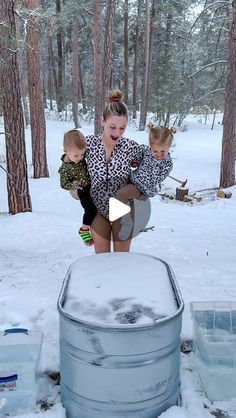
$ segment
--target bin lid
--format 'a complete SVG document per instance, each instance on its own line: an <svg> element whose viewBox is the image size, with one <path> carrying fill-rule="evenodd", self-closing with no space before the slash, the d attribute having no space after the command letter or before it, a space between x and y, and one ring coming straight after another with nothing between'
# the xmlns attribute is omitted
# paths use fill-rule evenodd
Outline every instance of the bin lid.
<svg viewBox="0 0 236 418"><path fill-rule="evenodd" d="M0 348L1 346L22 345L38 345L40 346L42 344L43 334L40 330L30 330L22 328L12 328L1 331L0 332Z"/></svg>
<svg viewBox="0 0 236 418"><path fill-rule="evenodd" d="M198 334L201 333L203 338L208 341L215 342L221 342L226 344L230 341L236 342L236 301L196 301L190 303L191 310L192 314L193 322L195 333L198 329Z"/></svg>
<svg viewBox="0 0 236 418"><path fill-rule="evenodd" d="M178 307L174 290L171 270L165 262L149 255L133 253L105 253L81 258L72 264L68 273L63 305L64 312L78 319L83 321L101 325L109 324L118 325L135 324L139 325L151 323L162 318L172 315L177 311Z"/></svg>

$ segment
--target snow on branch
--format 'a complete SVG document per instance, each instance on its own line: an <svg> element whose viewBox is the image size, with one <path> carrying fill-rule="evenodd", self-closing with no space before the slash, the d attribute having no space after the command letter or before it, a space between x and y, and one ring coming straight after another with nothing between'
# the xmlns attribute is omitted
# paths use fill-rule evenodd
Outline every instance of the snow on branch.
<svg viewBox="0 0 236 418"><path fill-rule="evenodd" d="M217 92L223 91L224 93L225 89L223 88L219 88L217 89L216 89L206 93L206 94L200 97L193 101L195 102L192 103L196 104L195 103L200 101L206 97L211 94L213 94Z"/></svg>
<svg viewBox="0 0 236 418"><path fill-rule="evenodd" d="M86 8L84 7L83 6L83 11L84 11L91 16L93 16L93 12L92 12Z"/></svg>
<svg viewBox="0 0 236 418"><path fill-rule="evenodd" d="M192 74L188 76L188 78L192 78L193 77L200 72L209 67L212 66L223 63L226 64L229 62L226 60L220 60L207 64Z"/></svg>
<svg viewBox="0 0 236 418"><path fill-rule="evenodd" d="M211 8L211 7L217 5L218 3L219 7L217 9L221 8L222 7L229 6L229 2L224 0L218 0L220 1L216 1L204 7L204 9L202 11L197 17L193 23L190 29L189 34L190 34L192 30L196 23L205 12L206 11Z"/></svg>
<svg viewBox="0 0 236 418"><path fill-rule="evenodd" d="M177 37L184 40L184 41L188 42L195 48L197 48L197 45L192 42L191 40L184 36L176 33L173 33L172 36Z"/></svg>
<svg viewBox="0 0 236 418"><path fill-rule="evenodd" d="M8 28L8 26L7 21L1 21L0 24L0 26L4 26L4 27Z"/></svg>

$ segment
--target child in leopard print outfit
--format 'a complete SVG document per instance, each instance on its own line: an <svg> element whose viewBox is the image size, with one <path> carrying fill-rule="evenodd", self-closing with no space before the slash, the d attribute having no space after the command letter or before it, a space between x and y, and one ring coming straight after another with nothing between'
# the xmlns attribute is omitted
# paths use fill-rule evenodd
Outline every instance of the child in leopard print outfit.
<svg viewBox="0 0 236 418"><path fill-rule="evenodd" d="M173 140L173 135L176 131L175 128L168 128L163 126L159 127L149 124L149 146L145 145L141 145L143 153L142 159L138 167L131 172L130 179L131 184L129 184L121 188L116 194L116 198L126 204L132 199L139 199L142 194L144 198L153 197L157 194L157 185L164 181L164 180L169 174L173 167L173 163L169 151L171 145ZM133 221L130 213L121 218L121 227L119 235L119 238L123 240L129 236L133 227Z"/></svg>
<svg viewBox="0 0 236 418"><path fill-rule="evenodd" d="M64 149L64 153L61 158L62 164L59 170L61 187L69 191L73 198L79 199L81 204L84 209L83 224L79 230L79 234L86 245L93 245L93 240L90 231L90 226L97 212L97 210L90 195L90 177L87 169L87 165L84 157L85 155L87 145L86 140L83 134L77 130L71 130L65 133L63 143Z"/></svg>

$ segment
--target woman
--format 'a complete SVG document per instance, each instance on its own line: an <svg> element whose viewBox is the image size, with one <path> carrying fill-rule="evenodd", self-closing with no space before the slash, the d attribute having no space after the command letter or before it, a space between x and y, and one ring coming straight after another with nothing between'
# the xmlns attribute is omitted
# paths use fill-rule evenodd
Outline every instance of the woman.
<svg viewBox="0 0 236 418"><path fill-rule="evenodd" d="M87 137L87 150L86 154L88 170L91 178L91 196L97 208L98 212L92 223L91 228L96 253L111 252L111 243L113 240L113 250L117 252L128 252L130 248L131 238L124 240L120 240L118 235L120 230L120 219L111 223L109 220L109 201L110 197L115 197L118 190L129 182L130 170L131 163L135 161L140 162L142 158L142 148L134 141L123 137L128 121L128 111L127 107L122 101L122 93L118 90L114 90L109 93L108 98L108 103L104 109L101 121L103 129L103 133L97 136L93 135Z"/></svg>

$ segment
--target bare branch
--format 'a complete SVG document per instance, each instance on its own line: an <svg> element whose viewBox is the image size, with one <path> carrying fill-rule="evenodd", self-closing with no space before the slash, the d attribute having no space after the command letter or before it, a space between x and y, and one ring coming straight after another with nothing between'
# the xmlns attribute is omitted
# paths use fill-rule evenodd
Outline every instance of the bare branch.
<svg viewBox="0 0 236 418"><path fill-rule="evenodd" d="M147 227L139 231L142 232L148 232L149 230L153 231L155 227L154 225Z"/></svg>
<svg viewBox="0 0 236 418"><path fill-rule="evenodd" d="M186 37L185 37L182 35L175 33L174 33L171 35L182 39L185 41L190 43L195 48L198 46L191 41L191 40Z"/></svg>
<svg viewBox="0 0 236 418"><path fill-rule="evenodd" d="M217 5L217 4L221 5L218 9L222 7L229 6L229 2L224 0L220 1L217 1L212 3L205 7L204 8L202 11L197 17L193 23L190 29L189 34L190 34L192 30L196 23L205 12L206 11L212 7L213 6Z"/></svg>
<svg viewBox="0 0 236 418"><path fill-rule="evenodd" d="M192 78L193 77L200 72L207 68L211 66L215 66L214 65L222 63L226 64L229 62L226 60L219 60L217 61L216 61L212 63L210 63L206 65L189 76L188 77L188 78Z"/></svg>
<svg viewBox="0 0 236 418"><path fill-rule="evenodd" d="M0 26L4 26L4 27L8 28L7 21L3 22L5 21L1 22L0 21Z"/></svg>
<svg viewBox="0 0 236 418"><path fill-rule="evenodd" d="M83 10L91 16L93 16L93 12L88 10L87 8L83 7Z"/></svg>
<svg viewBox="0 0 236 418"><path fill-rule="evenodd" d="M11 183L14 184L13 179L12 181L12 177L6 169L0 164L0 168L6 173Z"/></svg>
<svg viewBox="0 0 236 418"><path fill-rule="evenodd" d="M225 88L218 88L220 89L216 89L209 92L195 100L194 100L193 104L194 103L198 102L206 97L211 94L215 94L214 93L222 91L223 93L225 90Z"/></svg>

